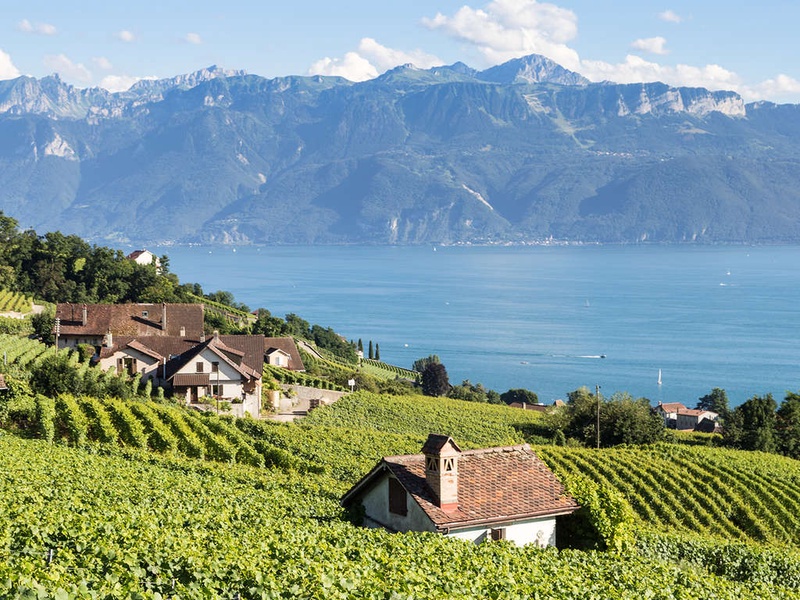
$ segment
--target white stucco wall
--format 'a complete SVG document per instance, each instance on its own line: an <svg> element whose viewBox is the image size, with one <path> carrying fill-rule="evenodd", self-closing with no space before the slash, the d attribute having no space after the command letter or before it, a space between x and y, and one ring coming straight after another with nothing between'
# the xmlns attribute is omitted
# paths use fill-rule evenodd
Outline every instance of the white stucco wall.
<svg viewBox="0 0 800 600"><path fill-rule="evenodd" d="M430 519L413 499L410 494L406 494L407 516L395 514L389 511L389 473L382 476L369 491L363 495L361 500L365 510L365 526L376 527L386 526L397 531L437 531ZM494 527L505 529L505 540L520 546L531 544L543 547L556 545L556 517L545 517L507 525L499 524ZM492 527L481 526L472 528L451 531L444 535L477 543L491 540Z"/></svg>
<svg viewBox="0 0 800 600"><path fill-rule="evenodd" d="M555 518L543 518L535 520L507 525L500 524L495 527L505 529L505 539L519 546L534 544L541 547L552 546L556 545L556 536L555 532L556 524ZM446 535L456 538L468 540L478 543L491 540L491 527L482 526L470 529L453 531Z"/></svg>
<svg viewBox="0 0 800 600"><path fill-rule="evenodd" d="M160 364L157 359L131 348L127 348L116 352L111 356L100 360L99 365L102 370L106 371L111 368L117 369L117 360L121 358L133 358L137 360L137 372L142 373L142 382L148 378L159 377L163 374L158 371Z"/></svg>
<svg viewBox="0 0 800 600"><path fill-rule="evenodd" d="M376 483L362 498L362 503L367 517L375 522L366 522L366 526L386 526L397 531L437 531L431 521L409 494L406 495L407 512L405 516L389 512L389 503L388 474L384 474Z"/></svg>

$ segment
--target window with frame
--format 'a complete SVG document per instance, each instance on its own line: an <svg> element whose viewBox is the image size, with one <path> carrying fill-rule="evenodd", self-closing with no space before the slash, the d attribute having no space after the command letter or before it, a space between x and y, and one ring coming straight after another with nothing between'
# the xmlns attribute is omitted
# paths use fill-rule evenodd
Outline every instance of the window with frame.
<svg viewBox="0 0 800 600"><path fill-rule="evenodd" d="M213 373L217 373L219 370L219 364L217 361L213 361L211 365L211 372Z"/></svg>
<svg viewBox="0 0 800 600"><path fill-rule="evenodd" d="M211 386L212 394L213 396L217 396L222 397L223 395L223 385L221 384L212 384Z"/></svg>
<svg viewBox="0 0 800 600"><path fill-rule="evenodd" d="M389 485L389 513L405 516L408 512L407 505L407 492L397 479L390 477L388 481Z"/></svg>
<svg viewBox="0 0 800 600"><path fill-rule="evenodd" d="M204 372L204 364L202 361L198 361L197 363L196 361L196 371L197 373L201 373Z"/></svg>
<svg viewBox="0 0 800 600"><path fill-rule="evenodd" d="M491 531L491 539L495 541L506 540L506 528L492 528Z"/></svg>

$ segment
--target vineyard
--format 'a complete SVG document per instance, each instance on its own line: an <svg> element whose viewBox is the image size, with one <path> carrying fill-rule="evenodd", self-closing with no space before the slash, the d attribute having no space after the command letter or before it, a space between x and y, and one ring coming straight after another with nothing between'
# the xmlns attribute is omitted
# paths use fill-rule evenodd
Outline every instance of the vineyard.
<svg viewBox="0 0 800 600"><path fill-rule="evenodd" d="M322 389L327 389L339 391L348 391L344 387L327 380L312 376L301 372L293 371L280 367L265 364L263 372L265 377L270 377L283 384L307 386Z"/></svg>
<svg viewBox="0 0 800 600"><path fill-rule="evenodd" d="M363 359L361 362L361 368L366 373L381 378L401 378L417 382L421 376L418 372L375 360L369 359Z"/></svg>
<svg viewBox="0 0 800 600"><path fill-rule="evenodd" d="M241 430L233 419L217 416L212 413L201 413L189 411L181 407L140 400L126 401L85 397L78 398L65 394L54 400L41 396L35 397L35 415L29 420L35 430L30 433L49 442L61 442L76 447L85 447L93 443L117 447L147 450L162 454L226 463L235 463L261 467L279 464L302 470L309 467L264 439L256 439Z"/></svg>
<svg viewBox="0 0 800 600"><path fill-rule="evenodd" d="M9 312L28 313L32 312L33 298L19 292L13 292L9 290L0 290L0 313Z"/></svg>
<svg viewBox="0 0 800 600"><path fill-rule="evenodd" d="M53 400L38 395L31 410L26 440L0 432L0 598L116 598L486 598L745 598L797 598L800 588L800 463L779 456L695 446L664 444L598 450L537 444L533 449L569 483L579 476L623 496L633 511L635 543L620 554L613 552L519 548L500 542L478 545L431 534L393 534L354 527L337 503L342 494L383 456L418 452L430 431L449 434L465 449L539 440L541 414L507 407L420 396L398 397L356 392L294 424L202 414L171 404L62 395ZM9 354L16 360L26 353L20 348Z"/></svg>
<svg viewBox="0 0 800 600"><path fill-rule="evenodd" d="M800 547L800 462L791 459L756 453L698 447L691 448L665 444L652 447L607 449L599 452L588 449L544 447L537 449L540 455L556 473L581 473L622 492L642 523L654 531L675 531L698 534L706 538L756 541Z"/></svg>
<svg viewBox="0 0 800 600"><path fill-rule="evenodd" d="M363 392L358 392L341 399L333 404L314 411L305 420L306 424L321 425L406 434L425 439L430 431L452 436L462 448L470 448L516 444L526 441L535 442L545 441L542 436L550 432L541 426L541 414L502 406L423 396L411 396L391 397Z"/></svg>
<svg viewBox="0 0 800 600"><path fill-rule="evenodd" d="M325 476L200 462L171 456L149 457L136 450L91 453L0 435L0 502L4 517L0 522L0 595L4 598L241 598L538 598L542 600L629 599L731 599L796 598L796 577L775 585L753 578L744 583L711 574L698 568L635 555L620 556L610 553L513 547L505 543L474 544L433 534L391 534L381 530L357 528L347 522L337 502L338 491L330 487Z"/></svg>
<svg viewBox="0 0 800 600"><path fill-rule="evenodd" d="M36 340L9 334L0 334L0 354L2 354L4 364L14 364L24 369L28 368L44 358L57 352L55 347L48 346Z"/></svg>

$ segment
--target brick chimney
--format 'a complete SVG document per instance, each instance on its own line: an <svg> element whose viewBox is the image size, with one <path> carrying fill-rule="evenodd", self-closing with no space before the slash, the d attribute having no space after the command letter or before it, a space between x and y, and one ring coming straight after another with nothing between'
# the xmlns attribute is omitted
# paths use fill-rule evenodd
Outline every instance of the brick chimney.
<svg viewBox="0 0 800 600"><path fill-rule="evenodd" d="M162 331L167 331L167 305L166 303L162 303Z"/></svg>
<svg viewBox="0 0 800 600"><path fill-rule="evenodd" d="M425 459L425 473L426 481L436 496L437 504L443 511L450 512L458 509L458 460L461 450L450 437L437 434L430 434L422 449Z"/></svg>
<svg viewBox="0 0 800 600"><path fill-rule="evenodd" d="M82 306L82 326L86 326L88 322L88 308L85 302Z"/></svg>

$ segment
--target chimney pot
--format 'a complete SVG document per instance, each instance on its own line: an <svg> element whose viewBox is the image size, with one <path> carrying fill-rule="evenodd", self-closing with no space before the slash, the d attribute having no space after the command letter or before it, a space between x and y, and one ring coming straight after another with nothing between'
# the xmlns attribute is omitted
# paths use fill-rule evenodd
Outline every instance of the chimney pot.
<svg viewBox="0 0 800 600"><path fill-rule="evenodd" d="M437 504L441 509L447 512L458 510L458 460L461 450L450 437L436 434L430 434L423 447L422 452L425 458L425 471L426 481L436 496Z"/></svg>

